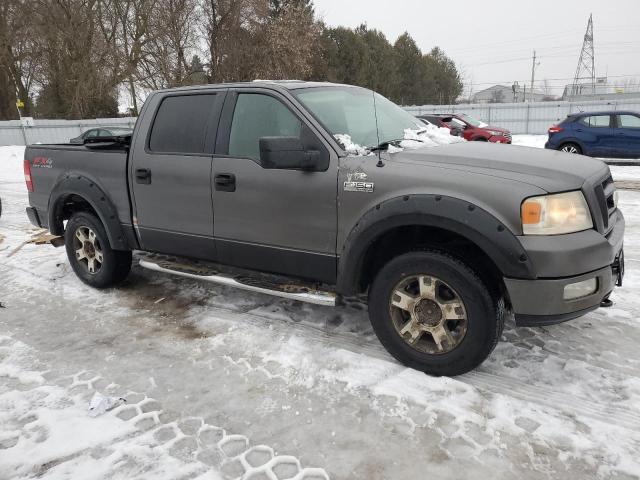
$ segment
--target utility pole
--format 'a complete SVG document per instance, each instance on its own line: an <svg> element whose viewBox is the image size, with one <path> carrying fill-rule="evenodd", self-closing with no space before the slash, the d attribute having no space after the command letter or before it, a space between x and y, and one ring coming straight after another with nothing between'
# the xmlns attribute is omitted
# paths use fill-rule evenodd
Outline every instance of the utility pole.
<svg viewBox="0 0 640 480"><path fill-rule="evenodd" d="M531 77L531 81L529 97L529 102L533 101L533 91L535 76L535 69L538 64L539 66L539 61L537 64L536 61L536 52L534 49L533 54L533 59Z"/></svg>

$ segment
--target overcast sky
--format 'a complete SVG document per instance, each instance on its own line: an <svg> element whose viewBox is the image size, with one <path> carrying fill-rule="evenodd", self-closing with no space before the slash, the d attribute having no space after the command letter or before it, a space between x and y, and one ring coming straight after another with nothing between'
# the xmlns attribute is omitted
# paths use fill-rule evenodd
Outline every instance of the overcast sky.
<svg viewBox="0 0 640 480"><path fill-rule="evenodd" d="M510 85L515 81L530 83L533 50L536 50L540 63L536 70L536 86L542 87L542 80L547 79L555 94L561 94L565 84L571 83L576 69L589 14L593 13L596 76L608 75L610 83L620 84L629 77L640 79L640 0L538 0L534 2L506 2L455 0L434 2L426 0L314 0L316 13L329 25L355 27L362 23L382 31L391 43L407 30L424 53L438 45L456 62L464 77L466 95L471 87L475 92L497 83Z"/></svg>

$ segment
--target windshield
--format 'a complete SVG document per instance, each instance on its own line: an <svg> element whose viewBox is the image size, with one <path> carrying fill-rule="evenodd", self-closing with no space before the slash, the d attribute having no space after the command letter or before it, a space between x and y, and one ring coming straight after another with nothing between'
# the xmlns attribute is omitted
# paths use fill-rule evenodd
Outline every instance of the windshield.
<svg viewBox="0 0 640 480"><path fill-rule="evenodd" d="M127 135L132 133L132 129L128 128L109 128L108 131L109 132L113 135Z"/></svg>
<svg viewBox="0 0 640 480"><path fill-rule="evenodd" d="M461 118L466 122L474 127L478 127L483 128L481 127L488 125L483 122L465 114L459 114L460 119Z"/></svg>
<svg viewBox="0 0 640 480"><path fill-rule="evenodd" d="M425 129L425 125L407 112L384 97L367 89L356 87L335 87L331 86L300 89L293 92L297 97L316 118L342 145L345 150L358 150L362 151L376 147L380 144L406 138L406 130L420 131Z"/></svg>

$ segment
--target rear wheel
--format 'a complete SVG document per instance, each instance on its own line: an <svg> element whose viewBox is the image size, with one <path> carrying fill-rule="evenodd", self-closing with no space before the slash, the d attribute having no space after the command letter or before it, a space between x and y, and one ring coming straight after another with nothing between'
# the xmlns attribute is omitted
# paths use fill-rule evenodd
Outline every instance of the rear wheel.
<svg viewBox="0 0 640 480"><path fill-rule="evenodd" d="M581 149L577 144L571 143L567 143L562 145L557 149L559 150L568 153L576 154L580 154L582 153Z"/></svg>
<svg viewBox="0 0 640 480"><path fill-rule="evenodd" d="M442 252L434 251L406 253L394 259L384 266L375 278L369 293L369 314L375 333L388 351L401 363L432 375L456 375L464 373L480 365L496 346L504 324L504 313L501 302L494 301L487 286L466 264Z"/></svg>
<svg viewBox="0 0 640 480"><path fill-rule="evenodd" d="M118 284L126 278L131 268L132 258L131 251L118 251L111 249L105 229L97 217L87 212L79 212L72 215L67 223L65 231L65 245L69 261L76 275L85 283L96 288L105 288Z"/></svg>

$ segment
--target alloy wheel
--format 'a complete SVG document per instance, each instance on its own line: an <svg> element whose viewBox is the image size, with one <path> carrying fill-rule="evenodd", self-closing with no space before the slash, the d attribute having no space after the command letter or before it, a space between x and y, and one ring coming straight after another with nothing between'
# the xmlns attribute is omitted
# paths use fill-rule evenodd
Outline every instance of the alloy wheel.
<svg viewBox="0 0 640 480"><path fill-rule="evenodd" d="M450 286L439 278L429 275L414 275L404 279L392 290L389 300L390 315L396 331L401 338L411 347L423 353L432 354L443 354L454 350L461 342L466 334L468 323L466 308L459 294Z"/></svg>
<svg viewBox="0 0 640 480"><path fill-rule="evenodd" d="M77 227L74 237L74 248L76 259L81 265L83 265L90 274L97 274L103 265L103 252L99 241L94 231L90 228L85 226Z"/></svg>

